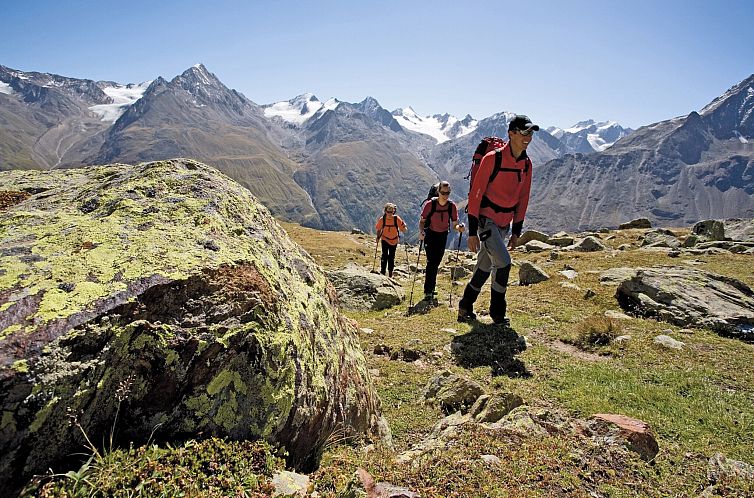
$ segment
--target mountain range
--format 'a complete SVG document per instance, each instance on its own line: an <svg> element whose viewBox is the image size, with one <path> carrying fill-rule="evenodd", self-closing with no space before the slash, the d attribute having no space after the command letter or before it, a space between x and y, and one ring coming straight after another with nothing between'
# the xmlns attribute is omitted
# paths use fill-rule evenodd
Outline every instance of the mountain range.
<svg viewBox="0 0 754 498"><path fill-rule="evenodd" d="M450 180L457 202L465 198L470 157L482 136L504 135L512 113L504 111L478 121L467 114L462 120L447 114L421 117L410 107L387 111L371 96L356 104L332 99L323 102L310 93L289 100L261 106L227 86L199 63L174 78L129 85L15 70L0 65L0 170L72 167L115 162L129 163L189 156L214 166L249 189L276 215L316 229L371 229L385 202L396 202L402 215L413 227L418 220L418 209L430 185L442 177ZM699 218L754 215L751 174L753 153L751 148L752 82L750 77L698 113L632 130L613 122L583 121L567 129L543 128L528 147L536 169L527 226L544 230L585 229L595 226L614 226L633 217L645 216L655 221L688 223Z"/></svg>

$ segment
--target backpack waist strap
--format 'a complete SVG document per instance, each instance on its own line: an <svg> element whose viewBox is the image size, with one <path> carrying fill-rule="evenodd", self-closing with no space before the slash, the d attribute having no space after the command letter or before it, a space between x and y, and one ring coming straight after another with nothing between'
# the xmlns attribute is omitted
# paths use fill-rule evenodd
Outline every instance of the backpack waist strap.
<svg viewBox="0 0 754 498"><path fill-rule="evenodd" d="M500 206L494 203L485 195L482 199L480 204L480 208L488 207L497 213L504 213L515 212L517 204L511 207L506 207Z"/></svg>

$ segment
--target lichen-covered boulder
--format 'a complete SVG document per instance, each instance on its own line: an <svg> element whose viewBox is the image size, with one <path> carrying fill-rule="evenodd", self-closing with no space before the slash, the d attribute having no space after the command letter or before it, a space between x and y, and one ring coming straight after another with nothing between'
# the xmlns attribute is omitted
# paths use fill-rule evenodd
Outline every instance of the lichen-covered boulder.
<svg viewBox="0 0 754 498"><path fill-rule="evenodd" d="M639 268L619 284L616 293L617 300L624 309L643 316L652 317L681 326L694 326L708 328L722 334L734 336L747 340L754 340L754 291L742 282L732 278L692 268L659 266L651 268Z"/></svg>
<svg viewBox="0 0 754 498"><path fill-rule="evenodd" d="M320 450L332 433L390 438L352 324L337 312L335 291L309 255L289 238L246 189L212 168L192 160L178 159L130 166L116 165L50 172L18 171L0 173L2 189L34 194L4 209L0 218L0 461L0 489L11 488L33 473L65 469L67 456L83 450L84 436L70 420L76 420L95 444L104 440L117 417L116 442L172 441L213 435L241 439L263 438L286 447L292 465L304 469L315 464Z"/></svg>

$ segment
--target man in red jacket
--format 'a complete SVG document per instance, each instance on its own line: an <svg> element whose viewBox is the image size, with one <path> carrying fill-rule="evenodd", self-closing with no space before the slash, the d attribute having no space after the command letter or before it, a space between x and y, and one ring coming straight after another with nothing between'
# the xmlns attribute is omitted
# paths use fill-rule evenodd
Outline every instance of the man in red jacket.
<svg viewBox="0 0 754 498"><path fill-rule="evenodd" d="M484 284L494 269L495 273L491 287L490 315L494 323L509 326L509 321L506 315L506 293L512 261L508 249L515 248L522 230L525 214L528 206L532 174L532 164L525 151L539 127L524 115L517 115L509 124L508 132L509 140L503 147L487 153L483 158L473 180L468 201L469 234L468 245L470 251L479 251L474 272L464 291L463 297L459 303L458 320L462 322L477 319L472 308ZM506 238L510 237L506 247Z"/></svg>

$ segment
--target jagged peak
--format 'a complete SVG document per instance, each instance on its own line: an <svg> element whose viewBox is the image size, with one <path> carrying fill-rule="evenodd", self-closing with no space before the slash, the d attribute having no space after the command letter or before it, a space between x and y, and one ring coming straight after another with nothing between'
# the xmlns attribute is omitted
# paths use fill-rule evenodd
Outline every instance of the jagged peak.
<svg viewBox="0 0 754 498"><path fill-rule="evenodd" d="M705 115L710 114L722 105L723 103L744 91L748 93L754 92L754 73L747 78L732 87L722 95L716 98L701 110L700 114Z"/></svg>
<svg viewBox="0 0 754 498"><path fill-rule="evenodd" d="M201 84L207 86L215 86L226 87L213 73L209 72L203 64L199 63L187 69L180 75L175 77L172 81L174 82L189 81L196 84Z"/></svg>

